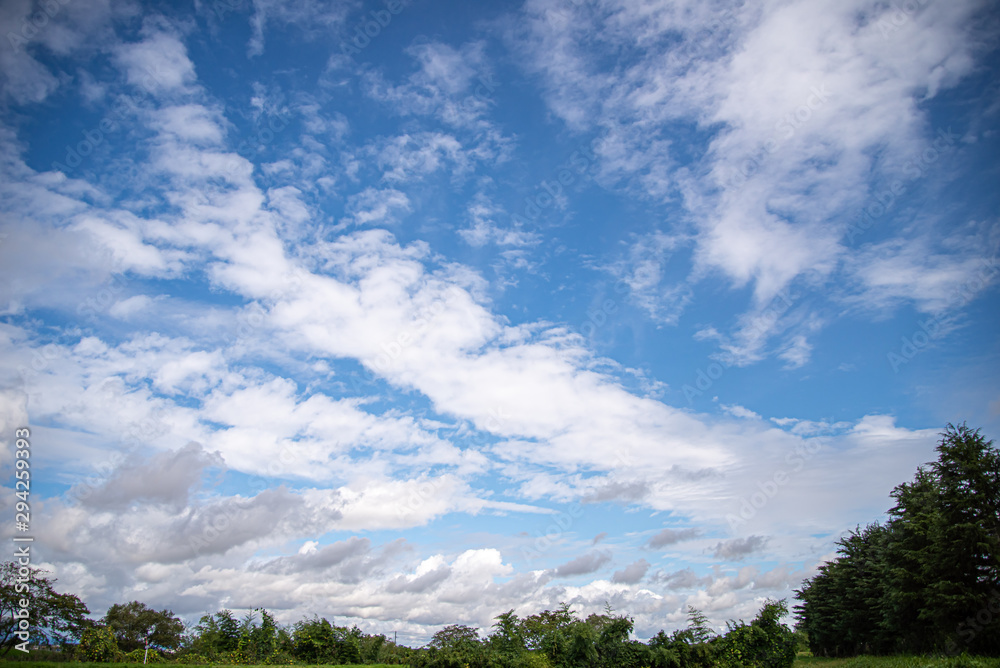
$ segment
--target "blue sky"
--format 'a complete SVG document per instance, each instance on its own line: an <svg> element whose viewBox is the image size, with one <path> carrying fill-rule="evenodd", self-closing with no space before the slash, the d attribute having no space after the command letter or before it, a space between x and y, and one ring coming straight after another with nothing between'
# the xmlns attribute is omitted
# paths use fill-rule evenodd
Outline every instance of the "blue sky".
<svg viewBox="0 0 1000 668"><path fill-rule="evenodd" d="M774 1L757 3L557 0L499 3L258 1L155 3L71 0L46 5L17 0L0 7L0 256L0 407L5 469L11 471L14 428L31 425L34 557L99 615L112 603L137 599L192 620L222 608L268 607L285 623L313 613L419 645L449 622L486 627L506 609L526 615L567 602L582 615L612 606L634 617L639 638L684 626L687 606L700 607L714 624L752 616L766 598L786 597L834 553L838 536L883 515L892 489L928 460L945 423L966 421L995 437L1000 423L998 372L998 16L989 2Z"/></svg>

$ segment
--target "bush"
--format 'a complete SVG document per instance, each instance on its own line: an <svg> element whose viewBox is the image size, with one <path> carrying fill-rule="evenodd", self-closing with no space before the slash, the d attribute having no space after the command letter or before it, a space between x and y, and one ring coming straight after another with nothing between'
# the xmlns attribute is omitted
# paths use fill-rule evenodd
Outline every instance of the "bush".
<svg viewBox="0 0 1000 668"><path fill-rule="evenodd" d="M119 649L115 638L111 629L107 627L95 627L84 630L77 648L78 660L93 662L122 662L125 656Z"/></svg>
<svg viewBox="0 0 1000 668"><path fill-rule="evenodd" d="M166 660L157 649L149 649L147 656L145 648L140 648L124 654L122 661L128 663L164 663Z"/></svg>
<svg viewBox="0 0 1000 668"><path fill-rule="evenodd" d="M189 653L178 655L175 659L174 663L189 665L207 665L211 663L209 659L203 655L197 652L189 652Z"/></svg>
<svg viewBox="0 0 1000 668"><path fill-rule="evenodd" d="M726 668L791 668L795 660L797 640L791 630L779 621L787 612L787 607L784 601L767 601L756 618L748 625L741 622L737 624L730 623L728 633L720 640L719 664Z"/></svg>

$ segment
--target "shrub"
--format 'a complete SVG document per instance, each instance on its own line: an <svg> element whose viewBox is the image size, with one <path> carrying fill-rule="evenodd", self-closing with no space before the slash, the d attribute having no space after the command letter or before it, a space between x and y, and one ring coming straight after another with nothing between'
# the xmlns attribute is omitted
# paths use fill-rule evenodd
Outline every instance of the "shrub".
<svg viewBox="0 0 1000 668"><path fill-rule="evenodd" d="M109 627L96 627L87 629L82 633L77 649L79 660L94 662L121 662L125 656L119 649L112 631Z"/></svg>
<svg viewBox="0 0 1000 668"><path fill-rule="evenodd" d="M795 660L797 640L791 630L779 621L787 612L787 607L784 601L767 601L756 618L748 625L742 622L735 624L730 623L729 630L720 642L719 664L726 668L791 668Z"/></svg>
<svg viewBox="0 0 1000 668"><path fill-rule="evenodd" d="M124 654L122 661L128 663L164 663L166 660L157 649L149 649L147 656L145 648L140 648Z"/></svg>

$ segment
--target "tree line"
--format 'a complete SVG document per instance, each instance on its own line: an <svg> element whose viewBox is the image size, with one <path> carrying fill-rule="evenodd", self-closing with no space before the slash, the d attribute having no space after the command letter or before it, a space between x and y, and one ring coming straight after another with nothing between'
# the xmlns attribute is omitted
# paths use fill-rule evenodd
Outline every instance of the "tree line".
<svg viewBox="0 0 1000 668"><path fill-rule="evenodd" d="M681 668L791 668L798 642L794 633L781 621L788 611L785 601L767 601L751 623L729 621L726 633L716 635L701 612L689 608L689 627L669 634L662 630L646 643L631 639L633 619L610 609L581 618L567 604L519 619L512 609L497 616L491 629L482 638L476 628L455 624L439 630L425 647L415 648L399 645L382 634L366 634L357 627L342 627L315 616L288 626L279 625L267 609L257 608L238 618L230 609L203 616L190 630L169 610L156 611L137 601L111 606L103 618L93 621L85 604L72 594L56 594L51 580L35 568L30 579L36 614L32 622L33 644L54 648L30 658L112 662L247 665L276 664L379 664L408 665L414 668ZM4 564L0 596L3 607L0 623L0 656L8 655L16 641L13 608L7 609L13 594L12 563Z"/></svg>
<svg viewBox="0 0 1000 668"><path fill-rule="evenodd" d="M919 468L912 482L899 484L890 495L895 501L886 521L857 529L838 542L838 557L825 565L795 593L801 602L795 609L813 654L831 656L909 653L961 653L1000 656L1000 451L977 430L949 424L937 447L938 459Z"/></svg>
<svg viewBox="0 0 1000 668"><path fill-rule="evenodd" d="M271 613L259 607L238 618L229 609L206 615L190 630L169 610L156 611L137 601L113 605L100 620L91 620L87 606L75 595L58 593L44 571L31 567L27 582L32 608L32 643L61 649L62 655L97 662L120 661L231 664L405 664L418 668L709 668L790 668L798 646L807 643L813 654L831 656L906 653L971 653L1000 657L1000 452L976 430L949 424L937 447L938 460L919 468L913 481L896 486L886 522L860 527L838 542L838 557L826 564L796 592L797 631L793 632L781 621L788 611L785 601L768 600L750 623L730 621L724 634L713 632L702 613L690 608L688 627L668 634L662 630L645 643L631 639L633 619L610 609L581 618L565 604L521 619L511 610L501 614L482 638L475 627L446 625L422 648L404 647L381 635L336 625L315 616L285 627L277 623ZM17 642L15 613L26 580L13 561L0 564L0 657L8 654Z"/></svg>

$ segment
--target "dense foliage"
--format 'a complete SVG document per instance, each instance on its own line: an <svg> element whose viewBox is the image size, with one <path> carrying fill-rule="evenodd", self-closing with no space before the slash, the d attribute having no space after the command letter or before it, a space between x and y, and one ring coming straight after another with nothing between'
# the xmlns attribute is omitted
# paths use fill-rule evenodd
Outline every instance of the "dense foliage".
<svg viewBox="0 0 1000 668"><path fill-rule="evenodd" d="M899 485L891 494L896 503L888 512L888 522L860 528L839 542L838 558L820 568L820 572L798 591L800 628L807 633L813 654L832 656L910 652L963 652L1000 657L1000 452L976 430L949 424L937 447L938 460L920 468L912 482Z"/></svg>
<svg viewBox="0 0 1000 668"><path fill-rule="evenodd" d="M415 649L398 645L382 635L371 635L314 616L283 628L266 609L254 609L238 620L229 609L205 616L188 633L170 610L156 611L137 601L112 606L101 621L89 620L87 608L77 596L57 593L42 571L31 567L23 573L15 562L0 563L0 655L12 649L21 597L31 598L31 645L64 645L67 656L94 662L173 662L195 664L406 664L418 668L789 668L794 661L798 637L805 635L814 654L828 656L868 654L945 652L1000 656L1000 452L976 430L948 425L938 446L938 460L918 469L914 480L894 488L888 522L857 529L839 542L839 557L824 566L798 592L799 636L780 622L788 611L784 601L767 601L752 622L729 622L726 634L716 635L701 612L690 608L688 628L668 634L661 630L646 643L631 639L633 620L610 609L581 618L565 604L520 619L512 610L499 614L485 638L473 627L452 624L438 631L426 647Z"/></svg>
<svg viewBox="0 0 1000 668"><path fill-rule="evenodd" d="M689 628L668 635L662 630L646 644L629 638L634 626L631 618L608 611L581 619L565 605L521 619L512 610L497 616L491 631L483 639L474 627L450 624L437 632L426 647L415 649L399 645L382 635L367 635L357 628L338 627L319 617L302 620L289 627L280 627L269 612L258 608L238 620L229 609L203 617L172 653L143 647L124 652L118 637L135 638L132 625L121 631L122 618L131 619L150 609L132 604L117 606L110 619L119 624L118 630L105 619L83 630L76 645L67 645L67 658L91 662L160 663L170 660L182 664L243 665L291 664L328 665L361 664L394 665L407 664L415 668L711 668L791 668L795 643L793 633L779 621L788 612L784 601L767 601L756 618L748 624L730 622L728 633L717 637L701 613L691 608Z"/></svg>
<svg viewBox="0 0 1000 668"><path fill-rule="evenodd" d="M179 647L184 629L183 622L168 610L156 611L137 601L126 604L115 604L110 607L102 621L103 625L109 627L113 632L119 648L127 653L146 647L159 648L171 650Z"/></svg>
<svg viewBox="0 0 1000 668"><path fill-rule="evenodd" d="M124 660L124 655L118 647L113 631L108 627L93 627L83 631L78 645L76 649L76 656L80 661L99 662L116 662Z"/></svg>
<svg viewBox="0 0 1000 668"><path fill-rule="evenodd" d="M691 609L689 628L668 635L662 630L647 643L630 640L634 620L624 615L614 615L611 610L580 619L565 604L555 611L548 610L519 620L512 610L498 616L490 634L480 640L475 629L457 624L438 631L426 649L415 651L409 662L416 668L661 668L789 668L795 659L795 641L793 633L779 621L788 612L784 602L768 601L755 619L749 624L731 622L726 635L716 636L701 613Z"/></svg>
<svg viewBox="0 0 1000 668"><path fill-rule="evenodd" d="M17 616L21 611L20 600L25 599L30 600L30 636L27 641L33 644L63 643L68 640L78 638L91 621L86 616L90 611L76 595L59 593L53 588L56 580L45 577L46 571L32 566L23 566L15 561L0 562L0 656L5 655L24 639L18 637Z"/></svg>

